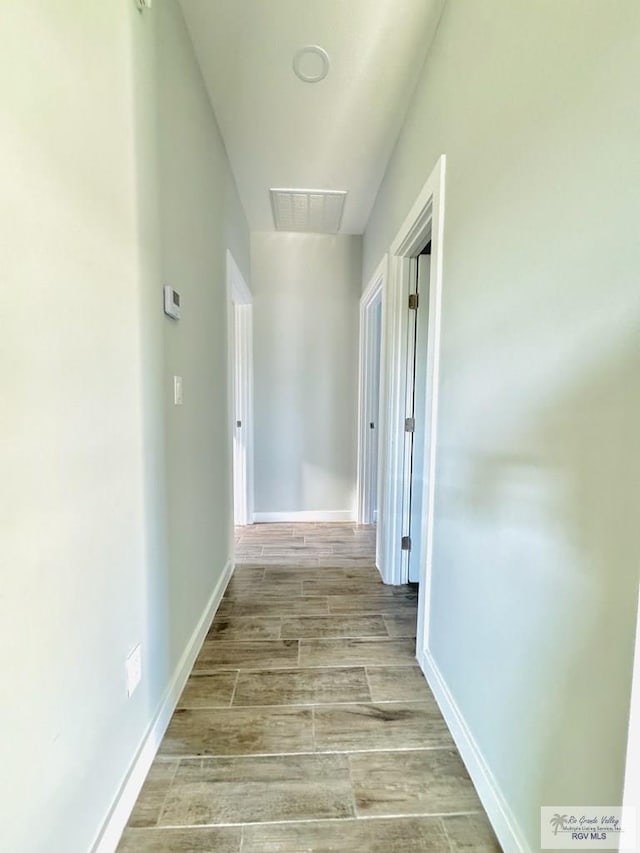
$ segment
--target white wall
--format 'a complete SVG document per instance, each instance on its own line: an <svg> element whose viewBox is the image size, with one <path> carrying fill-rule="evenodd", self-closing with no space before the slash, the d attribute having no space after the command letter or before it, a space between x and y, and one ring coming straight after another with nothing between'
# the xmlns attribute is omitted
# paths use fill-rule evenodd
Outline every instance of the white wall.
<svg viewBox="0 0 640 853"><path fill-rule="evenodd" d="M271 233L252 233L251 238L252 289L254 296L255 426L255 513L331 512L351 515L354 511L356 469L358 325L361 272L361 237Z"/></svg>
<svg viewBox="0 0 640 853"><path fill-rule="evenodd" d="M1 798L0 849L14 853L87 852L96 836L229 554L230 488L224 288L224 250L229 243L238 262L248 271L248 236L225 157L177 6L166 0L141 17L130 0L64 4L3 2L0 38L5 74L0 75L2 158L0 162L0 257L2 268L1 398L0 669L4 689L0 709ZM124 657L137 642L143 642L144 680L131 700L125 698ZM161 315L161 285L167 279L185 296L184 320L174 326ZM178 411L168 405L172 372L183 373L186 404Z"/></svg>
<svg viewBox="0 0 640 853"><path fill-rule="evenodd" d="M640 335L639 241L640 187L638 84L640 77L640 5L634 0L454 0L448 3L365 234L363 282L367 282L441 153L447 153L441 382L437 464L431 649L448 685L494 777L527 836L532 851L538 850L540 804L616 804L621 800L638 580L638 484L640 480Z"/></svg>
<svg viewBox="0 0 640 853"><path fill-rule="evenodd" d="M167 427L168 522L171 572L169 593L175 617L172 633L172 654L179 654L212 589L212 581L231 555L232 506L231 451L232 416L227 401L228 361L226 267L226 251L228 247L249 282L249 235L221 140L178 4L162 2L154 12L158 21L159 160L163 281L176 287L182 294L182 319L177 323L164 321L164 354L165 420ZM174 407L172 389L173 374L183 375L184 406Z"/></svg>

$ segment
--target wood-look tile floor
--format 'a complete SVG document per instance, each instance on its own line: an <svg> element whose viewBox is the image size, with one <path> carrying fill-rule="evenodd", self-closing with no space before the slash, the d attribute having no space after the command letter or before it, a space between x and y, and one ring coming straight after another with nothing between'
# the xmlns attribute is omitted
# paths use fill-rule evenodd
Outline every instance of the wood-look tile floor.
<svg viewBox="0 0 640 853"><path fill-rule="evenodd" d="M497 853L501 851L434 699L415 661L416 589L383 585L373 564L375 530L346 524L271 525L245 527L236 533L236 568L118 848L119 853L320 853L331 851L366 853Z"/></svg>

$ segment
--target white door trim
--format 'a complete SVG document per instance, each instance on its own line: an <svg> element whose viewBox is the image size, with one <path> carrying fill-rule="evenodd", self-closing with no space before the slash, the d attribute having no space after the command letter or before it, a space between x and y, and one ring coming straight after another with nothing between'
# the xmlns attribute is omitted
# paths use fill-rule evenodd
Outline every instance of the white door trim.
<svg viewBox="0 0 640 853"><path fill-rule="evenodd" d="M229 312L229 331L230 401L233 466L233 500L235 525L245 525L253 522L253 494L254 490L253 453L253 348L252 344L253 296L231 252L227 249L227 288ZM239 420L242 426L237 426Z"/></svg>
<svg viewBox="0 0 640 853"><path fill-rule="evenodd" d="M625 807L633 808L637 810L635 817L636 821L636 832L640 834L640 590L639 590L634 660L630 709L623 803Z"/></svg>
<svg viewBox="0 0 640 853"><path fill-rule="evenodd" d="M357 523L362 524L371 524L378 506L372 506L370 475L370 430L368 426L371 408L371 375L373 367L374 347L373 309L380 298L384 304L384 290L387 273L387 257L386 254L375 271L360 300L358 428L357 477ZM376 420L376 428L380 439L380 405ZM380 341L380 360L382 365L384 342ZM384 307L383 310L382 330L384 328ZM382 401L381 388L378 395ZM382 382L382 368L379 378Z"/></svg>
<svg viewBox="0 0 640 853"><path fill-rule="evenodd" d="M418 637L428 626L428 605L430 594L434 500L434 482L438 389L438 371L442 286L442 249L444 218L444 190L446 157L442 155L416 199L391 245L389 259L388 283L385 289L384 412L384 434L381 473L381 573L386 583L397 584L407 583L408 565L401 549L404 503L405 451L404 425L406 396L408 309L410 274L416 257L430 237L432 243L429 297L429 350L427 372L429 379L424 417L430 444L425 460L422 480L427 491L423 503L424 515L419 562L421 567L421 589L418 630Z"/></svg>

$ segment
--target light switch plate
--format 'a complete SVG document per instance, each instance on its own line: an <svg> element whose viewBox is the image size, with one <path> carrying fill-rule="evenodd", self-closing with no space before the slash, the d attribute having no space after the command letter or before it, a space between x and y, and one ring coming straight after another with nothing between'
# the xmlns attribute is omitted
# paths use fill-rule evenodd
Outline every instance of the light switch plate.
<svg viewBox="0 0 640 853"><path fill-rule="evenodd" d="M174 376L174 402L175 406L183 404L183 381L181 376Z"/></svg>

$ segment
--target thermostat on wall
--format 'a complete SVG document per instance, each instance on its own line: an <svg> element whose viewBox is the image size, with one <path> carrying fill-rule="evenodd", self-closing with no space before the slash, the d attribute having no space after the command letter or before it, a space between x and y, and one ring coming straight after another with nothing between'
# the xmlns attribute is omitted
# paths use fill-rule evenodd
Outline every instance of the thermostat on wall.
<svg viewBox="0 0 640 853"><path fill-rule="evenodd" d="M181 315L180 302L180 294L167 284L164 288L164 312L169 316L175 319L180 319Z"/></svg>

